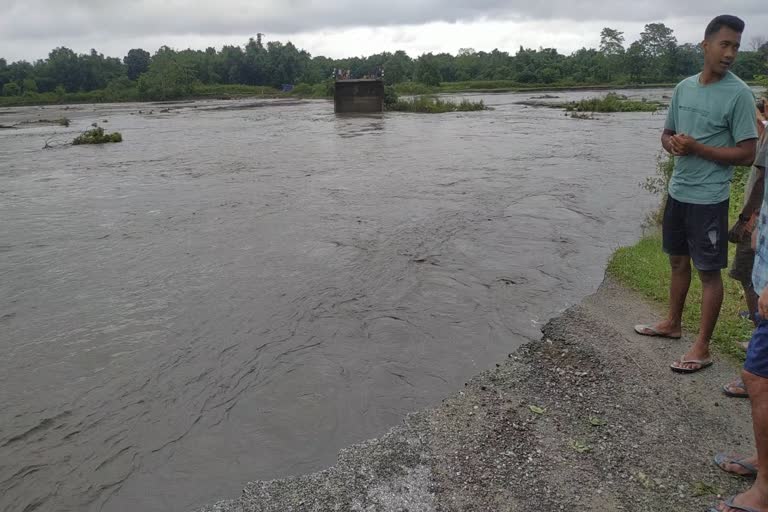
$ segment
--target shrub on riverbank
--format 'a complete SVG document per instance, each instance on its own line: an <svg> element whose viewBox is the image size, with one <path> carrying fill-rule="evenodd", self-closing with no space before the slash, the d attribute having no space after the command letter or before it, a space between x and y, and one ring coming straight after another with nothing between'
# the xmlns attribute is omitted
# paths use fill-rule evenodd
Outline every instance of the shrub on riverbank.
<svg viewBox="0 0 768 512"><path fill-rule="evenodd" d="M398 95L426 95L438 93L440 87L428 86L424 84L416 82L404 82L393 85L393 87Z"/></svg>
<svg viewBox="0 0 768 512"><path fill-rule="evenodd" d="M639 101L629 100L615 93L609 93L605 97L597 98L591 98L565 104L565 107L568 112L601 112L605 113L618 112L654 112L661 108L661 104L657 102L647 101Z"/></svg>
<svg viewBox="0 0 768 512"><path fill-rule="evenodd" d="M390 105L387 109L393 111L419 113L439 113L456 112L479 111L487 109L483 101L475 102L464 99L460 102L456 102L445 100L432 96L420 96L407 99L399 99Z"/></svg>
<svg viewBox="0 0 768 512"><path fill-rule="evenodd" d="M298 83L289 94L303 98L321 99L332 98L334 94L334 80L327 80L327 81L312 85L304 83Z"/></svg>
<svg viewBox="0 0 768 512"><path fill-rule="evenodd" d="M661 249L661 237L656 223L654 232L641 240L633 246L618 249L614 254L608 266L608 272L617 278L624 284L650 299L667 306L670 281L670 271L668 257ZM738 347L737 342L748 340L754 327L751 322L740 317L739 312L746 309L741 285L724 274L724 300L717 326L712 339L713 345L725 353L742 360L745 353ZM684 329L697 330L700 319L701 285L698 277L693 277L683 316ZM736 169L731 187L730 208L730 219L731 225L736 220L743 201L744 185L749 176L750 168L740 167ZM665 159L660 159L660 169L661 175L651 180L652 186L642 185L648 190L666 196L666 185L671 168ZM729 261L733 261L735 246L729 243ZM661 214L656 214L653 218L660 222Z"/></svg>

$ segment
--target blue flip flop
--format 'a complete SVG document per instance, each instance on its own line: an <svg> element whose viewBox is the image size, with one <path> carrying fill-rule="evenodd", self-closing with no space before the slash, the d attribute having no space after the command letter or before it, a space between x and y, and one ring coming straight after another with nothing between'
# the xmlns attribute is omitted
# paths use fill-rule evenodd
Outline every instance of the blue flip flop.
<svg viewBox="0 0 768 512"><path fill-rule="evenodd" d="M729 498L722 503L732 509L737 511L744 512L762 512L758 510L748 507L738 506L733 503L735 496ZM709 508L709 512L722 512L716 507Z"/></svg>
<svg viewBox="0 0 768 512"><path fill-rule="evenodd" d="M758 468L744 459L736 459L732 456L724 453L719 453L715 455L714 460L715 464L722 470L731 474L748 478L756 477L758 472ZM723 464L735 464L745 469L749 473L745 474L735 473L727 471L723 468Z"/></svg>

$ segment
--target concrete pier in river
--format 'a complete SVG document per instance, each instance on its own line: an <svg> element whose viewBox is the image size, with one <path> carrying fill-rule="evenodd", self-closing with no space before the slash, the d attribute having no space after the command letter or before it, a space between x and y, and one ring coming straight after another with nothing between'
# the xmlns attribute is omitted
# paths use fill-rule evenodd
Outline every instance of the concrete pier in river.
<svg viewBox="0 0 768 512"><path fill-rule="evenodd" d="M352 80L338 80L335 82L334 97L334 109L335 113L379 113L383 111L384 97L384 82L380 79L354 79Z"/></svg>

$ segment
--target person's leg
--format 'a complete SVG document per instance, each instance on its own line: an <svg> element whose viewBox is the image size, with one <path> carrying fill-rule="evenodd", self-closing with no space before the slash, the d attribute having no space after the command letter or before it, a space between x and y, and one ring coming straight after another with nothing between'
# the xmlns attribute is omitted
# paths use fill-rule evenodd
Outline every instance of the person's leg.
<svg viewBox="0 0 768 512"><path fill-rule="evenodd" d="M744 291L745 301L747 305L751 320L756 327L758 323L757 315L758 309L758 301L759 297L751 284L741 283Z"/></svg>
<svg viewBox="0 0 768 512"><path fill-rule="evenodd" d="M685 223L686 219L686 205L668 196L664 214L662 230L664 252L668 254L671 271L671 279L669 297L669 308L666 318L653 325L651 331L659 335L671 337L680 337L682 333L682 314L691 280L691 262L689 253Z"/></svg>
<svg viewBox="0 0 768 512"><path fill-rule="evenodd" d="M756 463L762 460L768 460L768 378L761 377L745 370L742 376L749 392L752 405L753 426L757 451L757 458ZM761 511L768 511L768 471L759 471L752 488L734 498L733 504L742 507L747 507ZM721 504L718 510L731 512L735 510L722 504Z"/></svg>
<svg viewBox="0 0 768 512"><path fill-rule="evenodd" d="M702 284L702 293L701 316L699 333L694 343L687 353L683 357L684 360L695 360L704 361L710 358L709 344L717 321L723 300L723 284L720 271L704 272L700 270L699 274ZM683 363L678 366L683 368L694 369L701 365L694 363Z"/></svg>
<svg viewBox="0 0 768 512"><path fill-rule="evenodd" d="M733 262L728 274L732 278L740 283L744 291L746 303L751 319L757 327L756 317L758 296L755 292L752 285L752 273L755 257L755 253L751 246L751 240L745 240L737 243Z"/></svg>
<svg viewBox="0 0 768 512"><path fill-rule="evenodd" d="M727 268L728 254L727 238L728 226L728 200L712 205L691 205L687 220L689 228L689 250L694 265L698 271L702 286L701 316L698 335L694 343L680 361L673 363L672 369L686 373L699 370L711 364L709 345L720 311L723 300L723 283L720 270Z"/></svg>
<svg viewBox="0 0 768 512"><path fill-rule="evenodd" d="M757 308L758 296L755 292L752 283L752 272L754 263L755 255L754 251L751 246L751 240L741 241L736 245L735 256L731 268L729 272L729 276L740 283L744 291L745 302L747 306L750 320L757 326ZM730 397L747 398L748 394L745 386L740 376L723 386L724 393ZM743 350L747 351L749 340L744 341L738 341L737 343Z"/></svg>
<svg viewBox="0 0 768 512"><path fill-rule="evenodd" d="M755 330L750 345L742 376L750 396L752 408L753 427L757 452L756 464L768 460L768 322L762 321ZM754 484L748 491L735 497L732 503L742 507L747 507L764 512L768 512L768 471L759 471ZM731 512L731 508L720 502L716 510Z"/></svg>
<svg viewBox="0 0 768 512"><path fill-rule="evenodd" d="M654 325L654 329L660 334L667 336L679 337L682 333L682 316L685 303L690 286L691 280L691 264L689 256L669 256L671 272L671 277L669 297L669 306L666 318Z"/></svg>

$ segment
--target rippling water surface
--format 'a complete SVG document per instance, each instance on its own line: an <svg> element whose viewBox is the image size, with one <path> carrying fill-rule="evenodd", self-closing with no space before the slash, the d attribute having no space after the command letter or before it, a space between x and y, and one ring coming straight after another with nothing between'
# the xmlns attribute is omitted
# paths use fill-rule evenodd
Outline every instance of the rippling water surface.
<svg viewBox="0 0 768 512"><path fill-rule="evenodd" d="M332 464L339 448L382 433L411 411L433 404L527 340L538 338L541 323L597 288L612 249L637 239L644 214L655 201L637 185L653 172L663 116L644 113L601 116L593 121L571 120L560 111L516 105L532 95L502 94L482 98L496 110L467 114L334 117L330 102L243 101L74 107L62 113L74 120L69 128L30 124L0 131L0 511L183 511L220 498L236 496L247 481L307 472ZM46 138L68 140L95 121L123 133L122 144L40 150ZM63 115L56 108L0 109L0 125ZM633 95L660 96L668 91L635 91ZM594 93L566 93L572 99Z"/></svg>

